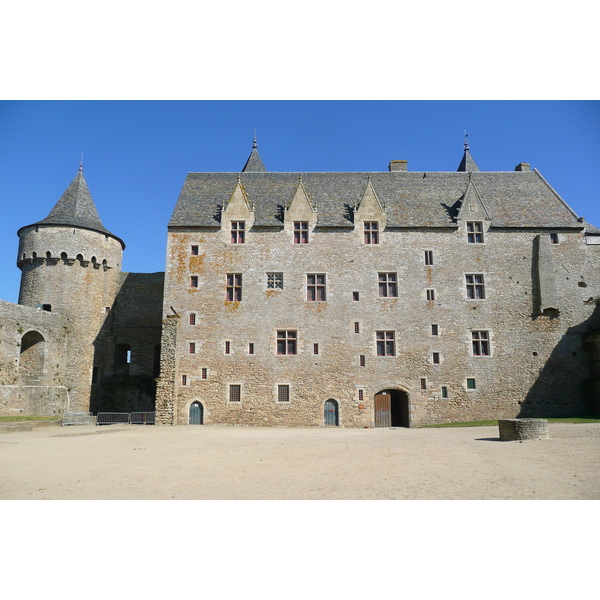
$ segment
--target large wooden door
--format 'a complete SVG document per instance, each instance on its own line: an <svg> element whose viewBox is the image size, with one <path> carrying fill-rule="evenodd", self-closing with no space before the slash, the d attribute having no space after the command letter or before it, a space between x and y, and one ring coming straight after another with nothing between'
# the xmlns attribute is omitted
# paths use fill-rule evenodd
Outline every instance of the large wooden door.
<svg viewBox="0 0 600 600"><path fill-rule="evenodd" d="M391 395L389 391L384 391L375 395L375 427L391 427Z"/></svg>

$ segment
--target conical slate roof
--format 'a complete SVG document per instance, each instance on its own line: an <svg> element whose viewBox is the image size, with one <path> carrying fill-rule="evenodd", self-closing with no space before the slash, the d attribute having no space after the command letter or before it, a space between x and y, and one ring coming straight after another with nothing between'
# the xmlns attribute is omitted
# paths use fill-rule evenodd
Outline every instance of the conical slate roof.
<svg viewBox="0 0 600 600"><path fill-rule="evenodd" d="M102 223L83 174L82 167L46 218L35 223L32 225L50 225L73 226L92 230L106 234L118 240L125 246L121 240L104 227Z"/></svg>
<svg viewBox="0 0 600 600"><path fill-rule="evenodd" d="M256 137L253 142L253 147L250 155L245 165L242 170L242 172L267 172L267 171L261 159L257 149Z"/></svg>

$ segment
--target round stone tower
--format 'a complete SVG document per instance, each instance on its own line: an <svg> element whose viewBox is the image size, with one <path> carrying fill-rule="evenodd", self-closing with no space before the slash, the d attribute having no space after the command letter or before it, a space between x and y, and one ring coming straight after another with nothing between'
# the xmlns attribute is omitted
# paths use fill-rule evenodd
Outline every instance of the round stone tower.
<svg viewBox="0 0 600 600"><path fill-rule="evenodd" d="M19 298L19 304L60 314L65 318L65 345L67 370L65 384L71 391L71 410L89 410L90 388L92 381L98 335L115 300L122 261L123 241L105 228L100 219L80 166L79 171L50 213L45 219L19 229L18 234L20 238L17 265L22 271Z"/></svg>

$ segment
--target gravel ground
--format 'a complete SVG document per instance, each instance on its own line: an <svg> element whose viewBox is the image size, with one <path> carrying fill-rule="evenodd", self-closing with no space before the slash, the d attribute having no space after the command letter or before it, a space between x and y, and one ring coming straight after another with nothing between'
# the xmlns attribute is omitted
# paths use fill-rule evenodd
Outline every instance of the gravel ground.
<svg viewBox="0 0 600 600"><path fill-rule="evenodd" d="M550 439L519 442L500 442L497 427L418 429L251 428L216 426L155 427L151 426L55 427L0 433L0 499L104 500L117 499L308 500L312 499L355 500L402 499L423 500L534 499L559 500L600 499L600 424L549 424Z"/></svg>

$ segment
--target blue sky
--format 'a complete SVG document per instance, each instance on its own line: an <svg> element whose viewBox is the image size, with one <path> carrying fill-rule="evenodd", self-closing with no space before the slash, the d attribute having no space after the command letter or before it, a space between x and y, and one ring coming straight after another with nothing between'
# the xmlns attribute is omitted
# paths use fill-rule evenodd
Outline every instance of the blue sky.
<svg viewBox="0 0 600 600"><path fill-rule="evenodd" d="M20 273L16 266L17 229L46 217L77 172L82 152L84 173L105 227L125 241L124 270L135 272L164 271L167 224L187 172L193 171L240 171L250 152L255 128L262 160L270 171L383 171L391 159L406 159L411 171L455 171L462 157L464 132L468 131L471 153L481 170L511 170L522 161L537 169L579 215L600 228L600 102L594 101L0 101L0 203L5 209L0 229L0 299L17 302Z"/></svg>

